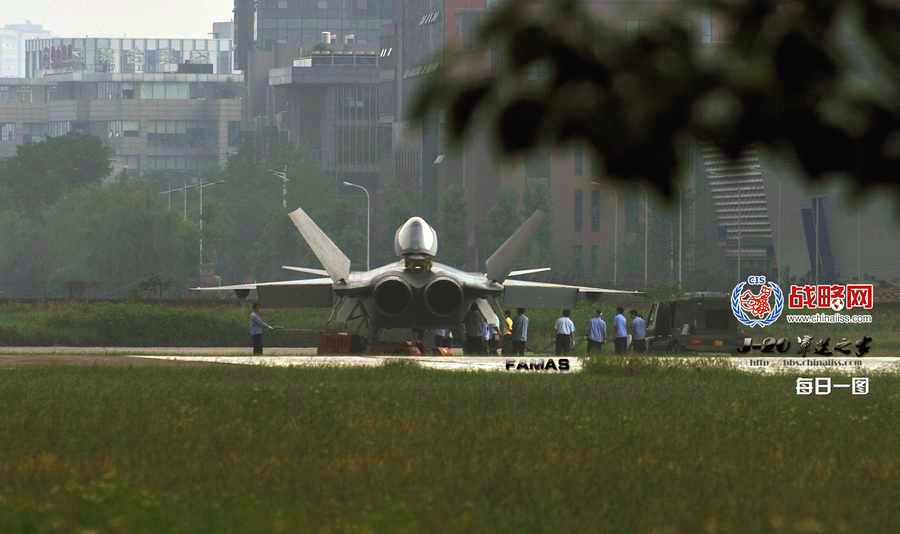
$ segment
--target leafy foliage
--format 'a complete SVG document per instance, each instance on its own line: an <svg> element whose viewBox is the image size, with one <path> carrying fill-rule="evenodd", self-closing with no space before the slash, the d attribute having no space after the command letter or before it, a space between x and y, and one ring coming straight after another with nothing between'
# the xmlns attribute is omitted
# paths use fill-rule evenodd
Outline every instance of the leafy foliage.
<svg viewBox="0 0 900 534"><path fill-rule="evenodd" d="M158 191L145 184L127 183L86 186L70 193L47 212L45 230L48 243L48 285L57 289L72 280L96 282L100 294L115 295L142 291L141 281L153 277L168 280L177 280L179 287L184 287L198 272L197 230L174 212L167 212L160 207Z"/></svg>
<svg viewBox="0 0 900 534"><path fill-rule="evenodd" d="M519 210L519 198L517 193L510 188L502 187L496 193L494 205L489 209L484 220L479 224L478 241L480 252L479 256L484 262L508 238L520 225L522 219Z"/></svg>
<svg viewBox="0 0 900 534"><path fill-rule="evenodd" d="M439 237L439 253L440 261L457 268L463 268L466 259L467 233L469 215L465 200L465 193L461 185L453 184L441 193L438 224L435 228Z"/></svg>
<svg viewBox="0 0 900 534"><path fill-rule="evenodd" d="M491 124L501 150L508 155L518 155L543 144L585 143L602 156L612 178L645 181L668 198L687 159L685 148L694 141L712 142L732 156L753 142L768 148L778 157L797 162L811 180L824 180L835 174L846 176L861 190L884 184L896 185L895 177L900 173L900 61L900 11L896 3L873 0L780 1L720 0L677 3L632 35L597 19L578 0L525 0L502 2L486 17L475 46L448 59L426 86L415 108L420 117L433 108L448 108L450 134L458 141L476 121ZM730 30L727 45L701 47L696 23L706 13Z"/></svg>
<svg viewBox="0 0 900 534"><path fill-rule="evenodd" d="M383 199L381 212L378 225L380 238L376 242L375 247L379 255L383 254L387 256L379 258L384 261L394 257L393 243L395 232L403 222L416 214L417 197L414 193L415 189L400 179L395 177L385 185L382 195ZM439 235L439 254L444 244Z"/></svg>
<svg viewBox="0 0 900 534"><path fill-rule="evenodd" d="M69 188L98 182L110 174L111 168L109 160L110 150L98 137L79 134L71 134L66 136L54 137L40 143L19 145L16 157L3 162L0 166L0 190L6 194L0 199L0 207L4 201L21 210L28 216L33 216L40 207L50 205L63 195Z"/></svg>

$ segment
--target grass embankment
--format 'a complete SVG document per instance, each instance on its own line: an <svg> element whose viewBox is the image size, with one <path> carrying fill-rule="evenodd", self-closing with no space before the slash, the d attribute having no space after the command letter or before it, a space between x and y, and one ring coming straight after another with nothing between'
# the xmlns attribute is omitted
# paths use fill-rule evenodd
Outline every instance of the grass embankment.
<svg viewBox="0 0 900 534"><path fill-rule="evenodd" d="M36 301L0 303L0 345L23 346L217 346L244 346L248 345L249 303L219 303L186 301L182 304L141 302ZM268 332L265 341L268 346L315 346L318 342L317 333L321 330L335 330L326 324L330 310L308 309L272 309L263 311L264 319L271 324L291 329Z"/></svg>
<svg viewBox="0 0 900 534"><path fill-rule="evenodd" d="M278 369L249 367L32 367L0 370L0 532L94 531L99 532L659 532L894 532L900 495L900 432L900 377L872 377L870 394L862 398L841 389L826 397L797 397L793 377L759 377L720 370L671 369L610 363L577 375L541 376L428 372L409 365L377 369Z"/></svg>
<svg viewBox="0 0 900 534"><path fill-rule="evenodd" d="M0 346L197 346L246 346L248 342L249 303L220 303L201 301L184 301L180 303L60 301L0 302ZM760 339L764 336L786 336L795 341L797 336L807 334L819 337L831 336L833 345L843 336L853 341L864 334L874 337L872 354L900 354L900 305L880 305L873 312L873 323L869 325L789 325L782 320L773 327L747 333ZM266 346L317 346L319 331L347 330L344 324L326 324L331 310L311 309L263 309L263 316L267 322L289 329L266 333ZM554 352L553 326L561 311L556 309L529 309L529 350L538 353ZM615 309L614 302L600 304L583 303L573 310L572 316L577 328L575 353L579 354L585 351L584 333L585 325L598 305L603 311L610 329ZM408 331L388 331L385 337L399 339L408 336Z"/></svg>

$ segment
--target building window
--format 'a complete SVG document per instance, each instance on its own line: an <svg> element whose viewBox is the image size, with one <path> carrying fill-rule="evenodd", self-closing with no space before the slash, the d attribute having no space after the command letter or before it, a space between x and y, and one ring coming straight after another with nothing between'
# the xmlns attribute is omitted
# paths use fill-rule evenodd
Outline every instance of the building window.
<svg viewBox="0 0 900 534"><path fill-rule="evenodd" d="M525 175L529 186L539 183L549 185L551 177L551 163L549 151L544 149L529 157L525 162Z"/></svg>
<svg viewBox="0 0 900 534"><path fill-rule="evenodd" d="M575 190L574 195L574 207L573 211L574 215L574 228L576 233L582 231L583 208L582 206L583 196L583 192L580 190Z"/></svg>
<svg viewBox="0 0 900 534"><path fill-rule="evenodd" d="M593 158L592 159L592 174L594 178L598 178L603 177L604 173L604 163L602 159L598 156Z"/></svg>
<svg viewBox="0 0 900 534"><path fill-rule="evenodd" d="M240 145L240 121L228 121L228 145L233 147Z"/></svg>
<svg viewBox="0 0 900 534"><path fill-rule="evenodd" d="M599 231L600 227L601 205L601 195L600 191L591 191L591 231L595 232Z"/></svg>
<svg viewBox="0 0 900 534"><path fill-rule="evenodd" d="M584 274L583 265L583 249L582 245L575 245L573 253L574 269L574 275L576 279L582 279Z"/></svg>
<svg viewBox="0 0 900 534"><path fill-rule="evenodd" d="M640 31L641 21L638 19L632 19L626 21L625 25L625 29L628 34L633 35Z"/></svg>
<svg viewBox="0 0 900 534"><path fill-rule="evenodd" d="M584 171L584 151L582 147L576 147L574 157L574 164L575 176L582 176Z"/></svg>
<svg viewBox="0 0 900 534"><path fill-rule="evenodd" d="M142 83L140 86L140 99L154 99L158 100L167 99L190 99L190 93L189 84L185 83Z"/></svg>
<svg viewBox="0 0 900 534"><path fill-rule="evenodd" d="M0 123L0 144L16 144L16 124L11 122L5 123Z"/></svg>
<svg viewBox="0 0 900 534"><path fill-rule="evenodd" d="M624 201L624 226L627 231L636 230L640 223L640 209L643 203L638 193L634 192L626 193Z"/></svg>
<svg viewBox="0 0 900 534"><path fill-rule="evenodd" d="M50 137L63 136L68 134L71 130L71 122L67 120L63 120L59 121L49 121L48 133Z"/></svg>
<svg viewBox="0 0 900 534"><path fill-rule="evenodd" d="M598 278L600 275L601 266L600 263L600 249L599 245L592 245L591 250L591 274L593 278Z"/></svg>

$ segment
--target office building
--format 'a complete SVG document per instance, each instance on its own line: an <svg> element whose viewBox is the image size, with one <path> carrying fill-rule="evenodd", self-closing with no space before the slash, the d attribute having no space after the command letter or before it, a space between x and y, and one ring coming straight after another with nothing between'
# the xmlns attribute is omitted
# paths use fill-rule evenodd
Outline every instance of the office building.
<svg viewBox="0 0 900 534"><path fill-rule="evenodd" d="M25 59L26 41L30 39L45 38L50 37L50 32L46 30L40 25L27 22L23 24L8 24L0 29L0 78L24 78L26 74Z"/></svg>
<svg viewBox="0 0 900 534"><path fill-rule="evenodd" d="M0 81L0 158L14 155L16 145L77 131L100 136L112 148L114 169L132 173L163 172L195 173L210 166L224 164L230 154L236 151L240 136L241 101L243 76L234 70L231 41L227 39L136 39L84 38L31 40L26 44L28 80Z"/></svg>

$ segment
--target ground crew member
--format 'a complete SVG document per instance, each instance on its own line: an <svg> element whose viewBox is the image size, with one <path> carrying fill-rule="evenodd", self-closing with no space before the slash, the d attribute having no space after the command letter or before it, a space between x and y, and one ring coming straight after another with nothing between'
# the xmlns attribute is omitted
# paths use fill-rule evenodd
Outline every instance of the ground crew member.
<svg viewBox="0 0 900 534"><path fill-rule="evenodd" d="M434 342L436 347L445 347L449 348L451 346L450 335L450 329L445 327L435 329L435 335Z"/></svg>
<svg viewBox="0 0 900 534"><path fill-rule="evenodd" d="M259 314L260 305L259 302L254 302L250 316L250 332L253 349L253 355L263 355L263 348L262 333L264 327L272 330L274 328L263 321Z"/></svg>
<svg viewBox="0 0 900 534"><path fill-rule="evenodd" d="M525 308L517 308L517 315L513 322L512 338L513 340L513 352L520 356L524 356L526 347L528 332L528 318L525 314Z"/></svg>
<svg viewBox="0 0 900 534"><path fill-rule="evenodd" d="M512 338L513 324L513 320L511 316L511 312L508 310L504 311L505 318L503 323L504 327L502 338L502 350L504 354L513 353L513 343Z"/></svg>
<svg viewBox="0 0 900 534"><path fill-rule="evenodd" d="M484 354L483 344L484 334L484 322L476 304L473 303L464 320L466 332L466 337L465 354Z"/></svg>
<svg viewBox="0 0 900 534"><path fill-rule="evenodd" d="M638 311L632 310L632 322L631 329L633 338L631 342L636 353L645 353L647 349L646 332L646 322L645 320Z"/></svg>
<svg viewBox="0 0 900 534"><path fill-rule="evenodd" d="M556 355L564 354L569 352L573 345L573 337L575 330L575 326L573 322L570 318L571 310L563 309L561 317L557 319L554 328L556 335Z"/></svg>
<svg viewBox="0 0 900 534"><path fill-rule="evenodd" d="M602 353L603 342L606 340L606 330L607 326L602 317L602 312L598 309L594 318L590 319L586 330L587 352L588 356L591 352L592 348L596 348L597 352Z"/></svg>
<svg viewBox="0 0 900 534"><path fill-rule="evenodd" d="M614 343L615 345L615 353L620 354L625 353L627 348L627 335L626 319L624 315L624 308L621 306L617 306L617 314L613 320L613 324L615 335Z"/></svg>

